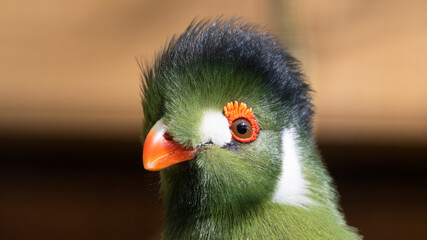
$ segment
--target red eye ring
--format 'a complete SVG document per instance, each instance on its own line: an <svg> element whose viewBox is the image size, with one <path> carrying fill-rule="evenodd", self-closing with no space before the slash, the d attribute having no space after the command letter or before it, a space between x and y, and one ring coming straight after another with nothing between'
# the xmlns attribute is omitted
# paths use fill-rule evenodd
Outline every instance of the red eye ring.
<svg viewBox="0 0 427 240"><path fill-rule="evenodd" d="M260 129L251 108L248 109L246 104L242 102L240 105L237 101L233 102L229 102L224 108L224 114L228 119L230 130L233 138L240 142L250 142L254 141L257 137ZM251 125L246 127L253 133L251 134L246 133L242 134L236 131L237 127L235 121L240 121L239 123L248 125L249 124Z"/></svg>

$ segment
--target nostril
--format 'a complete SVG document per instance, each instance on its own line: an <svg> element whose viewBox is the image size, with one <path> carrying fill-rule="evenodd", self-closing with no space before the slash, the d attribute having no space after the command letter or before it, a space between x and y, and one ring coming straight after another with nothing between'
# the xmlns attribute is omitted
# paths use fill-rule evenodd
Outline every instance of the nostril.
<svg viewBox="0 0 427 240"><path fill-rule="evenodd" d="M171 135L166 132L164 134L164 138L169 141L172 141L173 139L173 137Z"/></svg>

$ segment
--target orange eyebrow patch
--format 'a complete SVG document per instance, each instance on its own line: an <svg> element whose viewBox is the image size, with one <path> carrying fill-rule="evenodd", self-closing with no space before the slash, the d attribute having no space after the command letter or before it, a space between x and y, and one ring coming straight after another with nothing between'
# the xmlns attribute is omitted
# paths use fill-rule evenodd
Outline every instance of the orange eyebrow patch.
<svg viewBox="0 0 427 240"><path fill-rule="evenodd" d="M226 107L225 105L224 108L224 114L229 120L229 122L234 120L238 118L242 118L242 117L250 119L250 118L254 118L255 116L252 111L252 108L248 109L246 104L242 102L243 103L240 103L240 106L236 100L234 103L232 102L227 103Z"/></svg>
<svg viewBox="0 0 427 240"><path fill-rule="evenodd" d="M257 122L255 118L255 116L251 108L248 109L246 103L241 102L240 104L236 101L232 102L228 102L226 106L224 106L224 114L227 118L229 123L230 128L232 124L236 119L238 119L243 118L247 120L248 120L252 127L253 131L253 133L251 137L246 139L242 139L238 137L232 132L231 132L234 139L241 142L249 142L253 141L257 138L258 134L257 134L260 129Z"/></svg>

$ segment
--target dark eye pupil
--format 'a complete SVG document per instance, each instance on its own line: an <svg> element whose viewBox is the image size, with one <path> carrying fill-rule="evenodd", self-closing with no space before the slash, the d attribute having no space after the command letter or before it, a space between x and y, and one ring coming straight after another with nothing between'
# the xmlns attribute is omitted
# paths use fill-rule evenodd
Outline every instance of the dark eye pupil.
<svg viewBox="0 0 427 240"><path fill-rule="evenodd" d="M239 123L237 126L237 132L241 134L245 134L246 133L248 129L245 123Z"/></svg>

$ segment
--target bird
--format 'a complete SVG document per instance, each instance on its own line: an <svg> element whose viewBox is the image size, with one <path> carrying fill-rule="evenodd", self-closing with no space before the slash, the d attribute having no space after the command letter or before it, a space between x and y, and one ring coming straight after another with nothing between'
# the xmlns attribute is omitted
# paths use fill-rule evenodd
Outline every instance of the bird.
<svg viewBox="0 0 427 240"><path fill-rule="evenodd" d="M142 156L144 169L159 172L160 191L165 209L164 220L161 239L362 239L357 230L347 224L338 202L338 196L334 183L321 158L312 130L312 120L314 112L311 95L312 91L306 76L302 72L300 64L272 34L262 28L239 19L225 19L221 18L194 20L182 34L173 36L157 54L152 63L140 63L142 108L144 117L141 131L143 148Z"/></svg>

